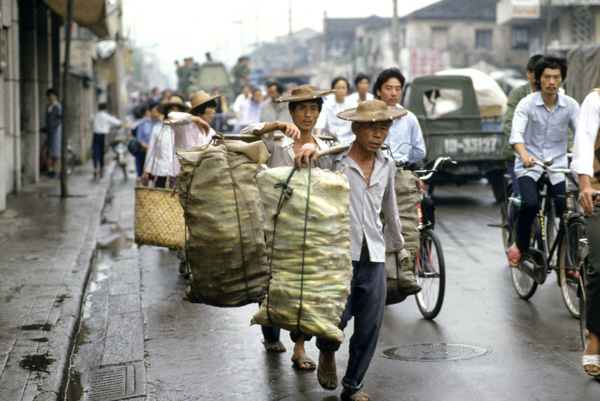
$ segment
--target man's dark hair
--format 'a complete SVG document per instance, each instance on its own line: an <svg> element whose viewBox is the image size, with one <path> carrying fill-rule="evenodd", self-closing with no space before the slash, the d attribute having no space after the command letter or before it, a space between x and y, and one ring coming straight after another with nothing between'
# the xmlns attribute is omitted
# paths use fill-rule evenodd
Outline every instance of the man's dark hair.
<svg viewBox="0 0 600 401"><path fill-rule="evenodd" d="M404 89L405 77L397 67L393 67L384 70L379 74L377 78L373 87L373 93L376 99L380 99L381 98L377 95L377 91L380 91L384 83L388 81L391 78L397 78L400 82L401 85Z"/></svg>
<svg viewBox="0 0 600 401"><path fill-rule="evenodd" d="M564 82L566 78L567 74L567 59L559 56L555 54L549 54L542 57L535 65L534 72L537 90L541 90L540 81L541 77L543 73L546 68L555 69L559 69L561 73L562 81Z"/></svg>
<svg viewBox="0 0 600 401"><path fill-rule="evenodd" d="M58 95L57 91L53 88L49 88L46 93L47 97L51 94L53 94L58 97Z"/></svg>
<svg viewBox="0 0 600 401"><path fill-rule="evenodd" d="M150 102L148 105L148 110L151 110L159 106L159 102Z"/></svg>
<svg viewBox="0 0 600 401"><path fill-rule="evenodd" d="M278 82L269 82L271 83L267 83L267 88L269 88L272 86L276 86L276 89L277 91L280 95L284 93L285 90L282 84Z"/></svg>
<svg viewBox="0 0 600 401"><path fill-rule="evenodd" d="M333 78L331 85L331 89L334 89L335 85L340 81L344 81L346 83L347 87L348 90L350 87L349 83L347 79L341 76L340 76Z"/></svg>
<svg viewBox="0 0 600 401"><path fill-rule="evenodd" d="M323 99L321 98L317 98L315 99L305 100L294 102L289 102L289 109L290 111L294 111L297 106L301 103L317 103L319 114L322 110L323 104Z"/></svg>
<svg viewBox="0 0 600 401"><path fill-rule="evenodd" d="M100 103L98 107L99 110L102 111L107 110L108 108L108 107L107 103Z"/></svg>
<svg viewBox="0 0 600 401"><path fill-rule="evenodd" d="M527 71L534 72L534 69L536 64L540 59L544 57L542 54L537 54L532 56L531 56L528 61L526 68Z"/></svg>
<svg viewBox="0 0 600 401"><path fill-rule="evenodd" d="M217 106L217 101L214 99L213 99L199 106L199 108L193 111L193 114L197 116L201 115L205 113L207 108L211 107L212 108L216 108Z"/></svg>
<svg viewBox="0 0 600 401"><path fill-rule="evenodd" d="M146 113L147 109L147 108L144 104L140 104L134 111L134 116L136 119L140 119L144 117Z"/></svg>
<svg viewBox="0 0 600 401"><path fill-rule="evenodd" d="M354 79L355 88L356 87L357 87L360 81L361 81L364 79L366 79L369 83L371 82L369 77L366 75L362 73L358 73Z"/></svg>

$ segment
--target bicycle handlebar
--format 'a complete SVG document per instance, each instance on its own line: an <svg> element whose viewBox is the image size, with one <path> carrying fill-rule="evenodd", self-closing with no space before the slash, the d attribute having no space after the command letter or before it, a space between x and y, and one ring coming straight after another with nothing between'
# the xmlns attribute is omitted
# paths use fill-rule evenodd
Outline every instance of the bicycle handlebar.
<svg viewBox="0 0 600 401"><path fill-rule="evenodd" d="M549 159L548 161L542 162L536 160L534 164L540 167L541 167L543 172L554 173L556 173L568 175L572 175L572 173L570 169L550 169L549 167L553 164L553 160Z"/></svg>
<svg viewBox="0 0 600 401"><path fill-rule="evenodd" d="M454 161L449 157L439 157L435 162L431 170L419 170L413 171L417 174L420 175L420 179L424 181L428 180L434 173L438 171L438 167L444 163L449 162L456 165L456 161ZM420 174L425 174L423 175Z"/></svg>

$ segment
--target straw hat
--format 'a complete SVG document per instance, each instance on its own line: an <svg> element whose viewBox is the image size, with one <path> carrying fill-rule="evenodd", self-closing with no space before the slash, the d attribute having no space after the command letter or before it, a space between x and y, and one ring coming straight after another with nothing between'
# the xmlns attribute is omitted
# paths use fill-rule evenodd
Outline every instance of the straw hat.
<svg viewBox="0 0 600 401"><path fill-rule="evenodd" d="M210 101L223 96L223 94L213 95L212 96L202 90L199 90L192 96L190 100L192 108L191 109L191 114L196 115L199 110L199 106L200 106Z"/></svg>
<svg viewBox="0 0 600 401"><path fill-rule="evenodd" d="M295 102L316 99L330 94L334 92L334 90L328 90L322 91L318 90L315 86L309 85L301 85L296 87L292 90L291 94L286 95L276 99L276 102Z"/></svg>
<svg viewBox="0 0 600 401"><path fill-rule="evenodd" d="M358 107L340 112L337 115L338 118L355 122L371 122L391 120L403 117L408 113L405 109L394 106L388 106L385 102L378 100L370 100L359 103Z"/></svg>
<svg viewBox="0 0 600 401"><path fill-rule="evenodd" d="M166 110L170 108L175 106L179 107L182 111L186 112L189 111L189 108L185 103L181 97L174 95L169 98L167 103L161 104L159 105L158 110L161 114L165 115Z"/></svg>

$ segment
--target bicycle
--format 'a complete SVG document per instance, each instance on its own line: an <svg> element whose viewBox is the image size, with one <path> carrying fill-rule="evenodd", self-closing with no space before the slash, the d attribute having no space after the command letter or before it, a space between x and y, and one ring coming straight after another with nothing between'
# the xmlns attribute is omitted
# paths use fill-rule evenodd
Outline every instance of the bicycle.
<svg viewBox="0 0 600 401"><path fill-rule="evenodd" d="M440 240L434 230L432 222L428 219L424 219L420 204L418 205L420 238L419 249L415 255L414 268L415 277L423 289L415 296L417 305L424 318L431 320L435 318L441 310L445 293L445 264L443 252ZM432 169L415 170L414 172L418 175L424 189L425 183L437 170L439 166L446 162L456 163L448 157L441 157L436 160Z"/></svg>
<svg viewBox="0 0 600 401"><path fill-rule="evenodd" d="M584 223L582 214L577 211L577 188L573 180L572 174L569 169L549 169L553 162L551 158L542 163L536 161L536 165L542 168L543 174L538 183L538 198L540 202L539 210L533 222L531 234L529 255L525 256L516 267L510 266L510 276L514 287L519 297L523 299L528 299L532 297L538 286L544 283L548 274L554 269L557 274L557 284L560 288L563 300L570 314L576 318L580 318L580 310L578 298L579 274L577 266L579 258L577 254L579 247L579 240L585 236L583 231ZM567 180L567 190L564 196L551 197L547 193L548 173L557 173L564 174ZM557 227L554 209L548 200L566 198L567 207L562 217L562 223ZM511 202L518 203L520 199L511 197ZM514 220L510 230L514 230Z"/></svg>

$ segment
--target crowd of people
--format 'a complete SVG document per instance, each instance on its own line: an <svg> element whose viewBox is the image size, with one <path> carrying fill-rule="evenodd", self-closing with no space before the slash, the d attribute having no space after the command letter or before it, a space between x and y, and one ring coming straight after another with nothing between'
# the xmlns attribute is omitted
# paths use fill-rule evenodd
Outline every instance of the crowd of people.
<svg viewBox="0 0 600 401"><path fill-rule="evenodd" d="M354 334L350 341L350 358L342 381L342 399L363 401L371 399L362 389L364 378L374 353L383 318L385 302L385 252L399 252L403 247L402 227L398 218L394 188L395 161L403 161L408 168L414 168L426 155L425 140L416 116L399 105L406 80L399 68L389 68L379 72L372 86L369 76L359 73L353 80L354 92L347 77L334 77L328 89L322 90L311 85L284 87L280 82L267 82L265 92L248 84L249 59L241 57L233 71L232 79L239 93L231 105L236 121L232 128L232 134L260 136L270 154L267 167L294 166L314 162L321 167L336 171L344 170L350 184L350 235L353 276L350 296L339 327L343 329L354 316ZM507 143L504 151L513 183L514 192L523 198L516 220L516 240L507 250L508 263L514 267L527 257L532 220L538 208L537 183L542 174L530 168L537 162L552 156L556 168L568 168L567 152L570 131L576 135L572 168L579 178L580 200L588 217L588 234L590 238L590 266L587 285L587 325L590 331L588 345L581 360L587 373L595 376L600 375L600 315L600 247L595 247L599 237L593 235L600 229L600 207L592 197L598 189L600 140L597 136L600 125L600 91L596 90L587 97L581 108L576 101L559 90L567 75L567 59L553 55L536 55L531 58L526 68L529 81L511 92L504 121ZM102 105L94 120L94 176L103 174L103 139L112 125L130 128L139 146L136 156L137 173L141 184L164 188L172 185L179 168L174 149L185 149L210 143L214 135L228 127L228 104L218 87L209 94L203 90L188 91L193 82L195 63L187 58L183 67L178 66L179 92L153 90L136 110L138 121L130 127L106 113L106 105ZM311 338L298 331L289 334L294 344L292 359L295 368L303 370L316 369L318 381L323 388L334 389L338 386L335 355L341 344L321 339L315 340L320 353L317 363L306 354L305 345ZM280 328L262 327L266 352L284 352ZM403 272L400 285L407 294L415 294L421 289L411 271ZM559 196L565 194L565 175L550 174L550 193ZM327 156L318 157L331 143L326 137L344 148ZM564 200L556 199L557 216L561 216L565 206ZM386 230L384 234L380 214L384 217ZM382 144L387 146L386 154L381 150ZM179 271L185 273L185 261Z"/></svg>

